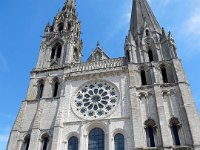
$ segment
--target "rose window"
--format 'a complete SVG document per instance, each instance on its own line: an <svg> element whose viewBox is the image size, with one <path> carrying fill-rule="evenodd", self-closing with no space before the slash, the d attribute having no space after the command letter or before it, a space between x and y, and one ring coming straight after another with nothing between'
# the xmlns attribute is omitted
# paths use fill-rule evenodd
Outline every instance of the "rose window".
<svg viewBox="0 0 200 150"><path fill-rule="evenodd" d="M92 119L104 117L110 114L115 108L118 103L118 100L119 96L118 91L116 87L110 83L104 82L94 82L96 81L85 84L80 88L75 96L75 98L72 102L73 108L76 113L81 117L83 117L87 119Z"/></svg>

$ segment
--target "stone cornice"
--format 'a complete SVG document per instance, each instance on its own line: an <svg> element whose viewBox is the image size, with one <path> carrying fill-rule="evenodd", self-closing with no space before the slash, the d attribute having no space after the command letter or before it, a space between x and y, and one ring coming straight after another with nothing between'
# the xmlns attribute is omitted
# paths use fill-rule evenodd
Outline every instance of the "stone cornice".
<svg viewBox="0 0 200 150"><path fill-rule="evenodd" d="M96 120L93 121L92 122L97 122L108 121L113 122L118 121L122 120L120 121L128 120L131 118L129 117L122 117L118 118L114 118L108 119L110 118L106 119L102 119ZM70 124L72 125L77 124L81 124L79 125L86 123L91 122L91 121L92 120L83 120L79 121L69 122L64 122L63 124L64 126Z"/></svg>

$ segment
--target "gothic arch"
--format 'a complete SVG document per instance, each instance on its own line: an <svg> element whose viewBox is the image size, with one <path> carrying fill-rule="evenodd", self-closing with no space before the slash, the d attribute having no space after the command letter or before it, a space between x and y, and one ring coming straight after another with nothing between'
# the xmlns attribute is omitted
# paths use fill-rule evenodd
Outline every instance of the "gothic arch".
<svg viewBox="0 0 200 150"><path fill-rule="evenodd" d="M51 47L49 48L52 49L55 44L58 43L59 43L63 46L64 45L64 41L60 38L58 37L54 37L56 38L53 38L49 41L47 46Z"/></svg>
<svg viewBox="0 0 200 150"><path fill-rule="evenodd" d="M50 137L50 133L48 132L43 131L40 135L41 140L43 137L48 137L49 138Z"/></svg>
<svg viewBox="0 0 200 150"><path fill-rule="evenodd" d="M178 118L174 117L172 117L171 119L170 117L169 124L170 126L175 125L178 127L181 127L181 125Z"/></svg>
<svg viewBox="0 0 200 150"><path fill-rule="evenodd" d="M95 128L99 128L103 130L106 135L108 132L108 127L106 123L98 122L94 122L96 123L91 123L86 126L84 131L85 135L89 135L90 131Z"/></svg>
<svg viewBox="0 0 200 150"><path fill-rule="evenodd" d="M36 98L40 98L39 99L43 97L44 90L45 84L45 80L43 79L39 79L37 82L37 94Z"/></svg>
<svg viewBox="0 0 200 150"><path fill-rule="evenodd" d="M64 29L64 23L63 22L59 22L57 26L57 30L60 32L62 32Z"/></svg>
<svg viewBox="0 0 200 150"><path fill-rule="evenodd" d="M152 119L150 118L148 119L144 122L144 123L146 134L146 138L148 148L149 147L156 147L157 145L157 131L158 133L157 128L156 122Z"/></svg>
<svg viewBox="0 0 200 150"><path fill-rule="evenodd" d="M151 126L149 127L157 128L156 122L152 119L150 118L148 119L144 122L144 124L145 128Z"/></svg>
<svg viewBox="0 0 200 150"><path fill-rule="evenodd" d="M123 135L124 135L125 138L127 138L127 133L123 130L125 129L118 128L116 129L112 132L113 137L117 134L119 133Z"/></svg>
<svg viewBox="0 0 200 150"><path fill-rule="evenodd" d="M179 118L173 117L169 120L169 123L171 130L172 137L174 145L178 146L181 145L181 138L180 140L181 134L181 125L178 119Z"/></svg>
<svg viewBox="0 0 200 150"><path fill-rule="evenodd" d="M52 81L52 96L54 97L58 97L60 93L59 94L60 86L60 81L58 77L54 77Z"/></svg>
<svg viewBox="0 0 200 150"><path fill-rule="evenodd" d="M75 132L70 132L70 133L66 135L66 139L68 140L72 137L77 137L79 141L80 140L80 136L79 133Z"/></svg>

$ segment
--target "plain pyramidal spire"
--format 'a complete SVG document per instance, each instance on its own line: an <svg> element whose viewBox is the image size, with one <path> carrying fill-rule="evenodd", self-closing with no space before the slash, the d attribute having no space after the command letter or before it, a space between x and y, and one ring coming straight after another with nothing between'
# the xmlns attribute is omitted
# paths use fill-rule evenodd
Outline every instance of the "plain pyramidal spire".
<svg viewBox="0 0 200 150"><path fill-rule="evenodd" d="M160 33L162 33L162 30L159 24L150 7L147 1L148 0L133 0L133 4L132 11L131 20L130 29L133 33L135 35L137 33L143 32L143 30L145 27L150 29L152 31L156 31Z"/></svg>

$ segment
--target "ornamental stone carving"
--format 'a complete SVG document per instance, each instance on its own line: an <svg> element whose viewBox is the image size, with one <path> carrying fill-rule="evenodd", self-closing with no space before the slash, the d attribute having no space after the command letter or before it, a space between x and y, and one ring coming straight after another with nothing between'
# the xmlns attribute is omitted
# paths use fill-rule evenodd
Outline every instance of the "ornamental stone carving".
<svg viewBox="0 0 200 150"><path fill-rule="evenodd" d="M92 81L87 83L86 83L79 88L74 97L72 100L72 108L77 115L82 118L88 120L98 119L106 117L112 113L114 111L118 104L119 100L119 92L116 86L111 83L104 81Z"/></svg>

